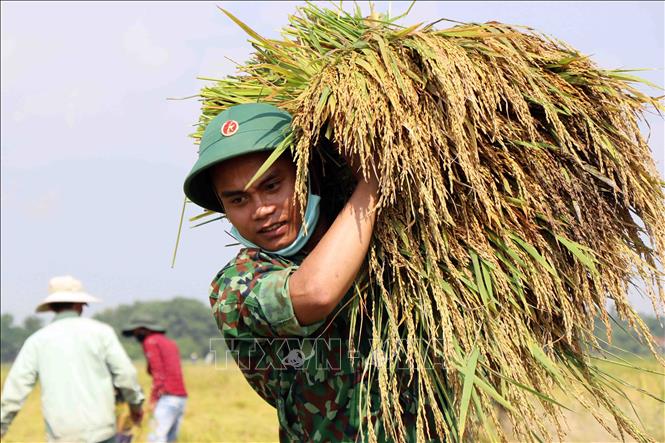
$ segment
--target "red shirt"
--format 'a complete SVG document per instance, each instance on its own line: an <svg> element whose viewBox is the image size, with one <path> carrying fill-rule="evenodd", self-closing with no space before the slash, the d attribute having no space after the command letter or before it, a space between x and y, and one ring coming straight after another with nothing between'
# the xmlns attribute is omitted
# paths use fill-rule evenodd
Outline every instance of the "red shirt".
<svg viewBox="0 0 665 443"><path fill-rule="evenodd" d="M148 364L148 373L152 375L153 382L150 402L155 402L163 395L187 396L182 375L179 351L175 342L161 333L152 333L144 339L142 345Z"/></svg>

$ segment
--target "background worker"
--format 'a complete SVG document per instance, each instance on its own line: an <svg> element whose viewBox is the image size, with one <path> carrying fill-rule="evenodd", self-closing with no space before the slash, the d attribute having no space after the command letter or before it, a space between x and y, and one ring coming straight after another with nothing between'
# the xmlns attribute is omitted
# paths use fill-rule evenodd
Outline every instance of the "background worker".
<svg viewBox="0 0 665 443"><path fill-rule="evenodd" d="M152 429L148 439L152 442L176 442L179 428L183 418L187 397L182 373L179 349L176 343L165 335L166 329L152 318L144 316L132 319L123 329L122 333L126 336L133 336L141 343L148 364L147 369L153 380L150 398L149 409L153 411L153 418Z"/></svg>
<svg viewBox="0 0 665 443"><path fill-rule="evenodd" d="M116 424L114 401L114 387L119 389L129 404L131 417L136 423L140 423L143 415L142 404L144 397L136 376L136 371L112 328L105 324L92 319L80 317L84 306L89 303L100 301L84 291L81 282L70 276L53 277L49 283L49 294L37 307L36 312L52 311L56 313L52 322L28 337L16 358L6 379L1 398L0 425L0 434L4 436L10 424L38 379L41 386L41 400L48 441L57 442L84 442L88 443L113 442L115 438Z"/></svg>

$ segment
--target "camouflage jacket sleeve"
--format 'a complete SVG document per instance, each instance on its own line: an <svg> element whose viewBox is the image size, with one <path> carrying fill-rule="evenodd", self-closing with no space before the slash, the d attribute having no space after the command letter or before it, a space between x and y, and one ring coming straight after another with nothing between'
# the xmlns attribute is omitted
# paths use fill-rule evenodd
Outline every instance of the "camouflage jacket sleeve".
<svg viewBox="0 0 665 443"><path fill-rule="evenodd" d="M310 325L300 325L295 315L289 292L288 282L292 273L298 268L297 264L269 256L250 249L241 251L239 255L218 273L212 284L210 292L210 301L219 329L225 337L243 338L250 337L269 337L310 336L322 325L323 321Z"/></svg>

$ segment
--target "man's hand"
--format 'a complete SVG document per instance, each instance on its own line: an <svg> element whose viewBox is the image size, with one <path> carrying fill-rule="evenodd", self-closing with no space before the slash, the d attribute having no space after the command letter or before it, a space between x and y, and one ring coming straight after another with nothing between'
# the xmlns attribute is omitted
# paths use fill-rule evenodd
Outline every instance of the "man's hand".
<svg viewBox="0 0 665 443"><path fill-rule="evenodd" d="M361 158L359 154L352 154L342 150L341 154L349 167L355 178L359 182L368 182L374 189L374 193L378 188L378 178L374 169L372 166L378 164L377 153L373 154L373 158L371 162L368 158L366 161L367 168L364 172L368 175L366 177L363 172Z"/></svg>
<svg viewBox="0 0 665 443"><path fill-rule="evenodd" d="M131 419L136 425L140 425L142 421L144 414L143 408L141 402L140 404L134 405L130 404L129 406L130 410L130 415Z"/></svg>

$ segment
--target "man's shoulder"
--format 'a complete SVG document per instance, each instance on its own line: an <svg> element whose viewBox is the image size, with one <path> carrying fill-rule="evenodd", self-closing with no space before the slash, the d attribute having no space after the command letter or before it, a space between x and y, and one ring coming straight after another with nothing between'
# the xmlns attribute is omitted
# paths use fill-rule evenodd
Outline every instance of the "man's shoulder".
<svg viewBox="0 0 665 443"><path fill-rule="evenodd" d="M211 305L216 301L221 287L225 287L233 280L245 275L252 275L259 265L259 250L251 248L244 248L239 251L237 255L228 262L214 277L210 285L209 294Z"/></svg>
<svg viewBox="0 0 665 443"><path fill-rule="evenodd" d="M259 266L263 260L259 249L251 248L244 248L239 251L237 255L233 258L217 273L216 278L219 278L226 274L239 274L251 272Z"/></svg>
<svg viewBox="0 0 665 443"><path fill-rule="evenodd" d="M144 343L149 344L165 344L163 343L171 344L175 344L175 341L170 338L163 333L152 333L145 338Z"/></svg>
<svg viewBox="0 0 665 443"><path fill-rule="evenodd" d="M82 317L78 317L70 320L74 320L71 322L76 328L85 329L86 331L95 332L99 334L108 335L112 334L115 335L114 329L108 324L92 318Z"/></svg>
<svg viewBox="0 0 665 443"><path fill-rule="evenodd" d="M46 332L46 328L50 325L46 325L34 332L25 339L23 347L24 346L29 346L37 342L42 338L40 337L44 337L48 336L48 332Z"/></svg>
<svg viewBox="0 0 665 443"><path fill-rule="evenodd" d="M255 272L266 267L282 269L294 265L295 263L284 257L266 253L257 248L242 248L236 256L227 263L216 275L215 280L217 280L224 276L229 276L227 277L242 275Z"/></svg>
<svg viewBox="0 0 665 443"><path fill-rule="evenodd" d="M171 353L179 353L179 349L176 341L163 333L156 333L152 334L145 339L144 343L160 348L160 352Z"/></svg>
<svg viewBox="0 0 665 443"><path fill-rule="evenodd" d="M86 336L94 335L101 336L106 336L115 335L113 328L107 324L91 318L81 317L75 317L56 321L47 324L31 335L25 342L38 342L41 340L45 340L49 341L54 338L62 334L69 334L73 333L77 334L82 333Z"/></svg>
<svg viewBox="0 0 665 443"><path fill-rule="evenodd" d="M156 345L160 342L159 335L161 334L149 334L143 341L143 346L148 345L148 346L152 345Z"/></svg>
<svg viewBox="0 0 665 443"><path fill-rule="evenodd" d="M215 276L212 282L211 292L214 292L221 287L227 286L232 280L245 279L251 279L252 276L260 272L264 272L269 269L282 269L289 266L289 262L281 257L267 254L256 248L242 248L236 256L227 263Z"/></svg>

